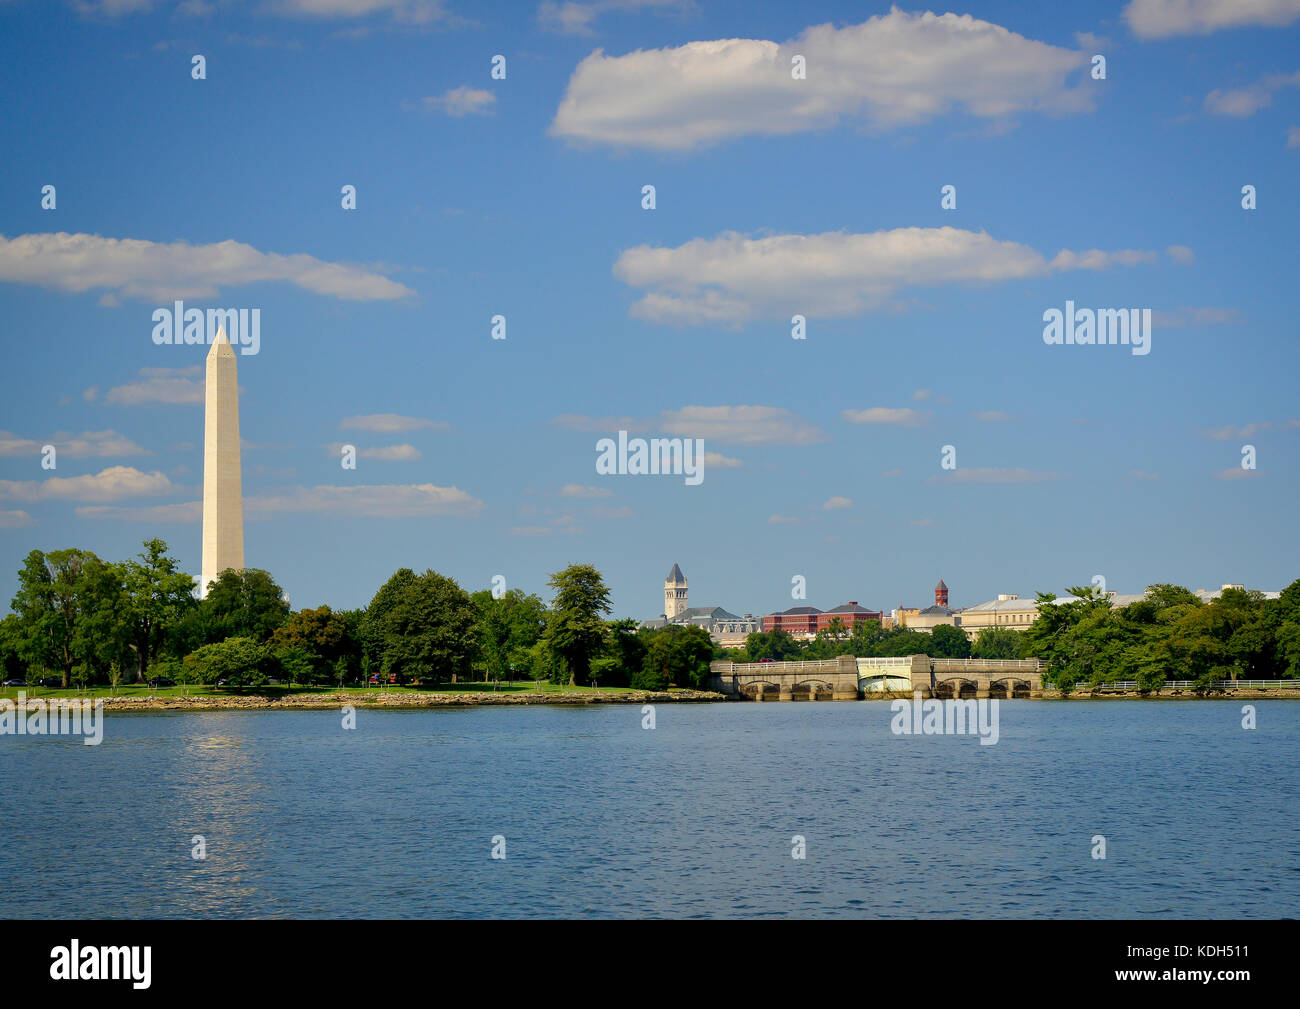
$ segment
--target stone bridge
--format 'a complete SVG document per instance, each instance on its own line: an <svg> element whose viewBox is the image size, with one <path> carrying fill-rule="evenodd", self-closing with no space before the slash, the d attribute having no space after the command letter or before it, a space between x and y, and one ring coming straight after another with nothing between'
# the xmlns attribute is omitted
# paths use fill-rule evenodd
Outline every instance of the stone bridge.
<svg viewBox="0 0 1300 1009"><path fill-rule="evenodd" d="M931 658L925 655L877 658L857 658L847 655L825 660L754 663L711 662L711 689L731 696L760 700L855 700L864 696L909 696L919 690L923 697L998 697L1005 698L1041 696L1041 663L1038 659L1008 660Z"/></svg>

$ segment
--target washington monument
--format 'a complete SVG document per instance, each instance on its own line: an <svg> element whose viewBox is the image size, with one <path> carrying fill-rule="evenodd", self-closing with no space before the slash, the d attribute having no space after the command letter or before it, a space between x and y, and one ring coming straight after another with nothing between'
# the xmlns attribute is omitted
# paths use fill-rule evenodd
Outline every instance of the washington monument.
<svg viewBox="0 0 1300 1009"><path fill-rule="evenodd" d="M223 327L218 332L206 360L203 522L202 535L202 580L199 596L206 596L209 584L225 569L243 570L244 564L238 394L235 354Z"/></svg>

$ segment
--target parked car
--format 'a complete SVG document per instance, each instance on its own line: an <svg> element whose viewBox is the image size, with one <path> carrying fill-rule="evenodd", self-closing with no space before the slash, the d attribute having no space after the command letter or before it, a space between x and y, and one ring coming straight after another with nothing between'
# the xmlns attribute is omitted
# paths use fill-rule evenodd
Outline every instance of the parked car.
<svg viewBox="0 0 1300 1009"><path fill-rule="evenodd" d="M63 686L61 677L55 676L41 678L38 682L38 686L45 688L55 688Z"/></svg>
<svg viewBox="0 0 1300 1009"><path fill-rule="evenodd" d="M24 679L19 679L18 678L5 680L2 685L5 687L24 687L29 685Z"/></svg>
<svg viewBox="0 0 1300 1009"><path fill-rule="evenodd" d="M176 685L175 681L171 679L160 677L152 679L148 683L148 685L153 688L166 687L172 687Z"/></svg>

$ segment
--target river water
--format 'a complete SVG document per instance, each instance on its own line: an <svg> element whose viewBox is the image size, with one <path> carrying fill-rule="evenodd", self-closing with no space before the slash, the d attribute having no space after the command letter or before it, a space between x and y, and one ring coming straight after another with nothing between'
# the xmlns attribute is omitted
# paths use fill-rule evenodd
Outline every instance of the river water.
<svg viewBox="0 0 1300 1009"><path fill-rule="evenodd" d="M953 917L1212 918L1295 917L1300 903L1300 824L1296 768L1300 747L1300 703L1255 700L1257 728L1244 730L1241 701L1002 701L995 746L972 735L894 735L887 702L659 705L649 730L639 705L523 706L358 713L356 728L344 730L339 712L224 712L108 716L101 746L70 738L1 736L0 917ZM201 834L206 858L193 858Z"/></svg>

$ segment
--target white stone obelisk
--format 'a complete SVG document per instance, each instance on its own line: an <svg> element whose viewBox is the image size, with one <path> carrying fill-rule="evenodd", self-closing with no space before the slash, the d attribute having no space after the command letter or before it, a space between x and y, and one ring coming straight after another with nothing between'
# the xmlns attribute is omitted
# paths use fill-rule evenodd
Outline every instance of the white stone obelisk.
<svg viewBox="0 0 1300 1009"><path fill-rule="evenodd" d="M206 365L203 521L202 536L202 580L200 596L206 596L209 584L225 569L243 570L244 565L240 441L236 355L222 327L219 331L207 356Z"/></svg>

